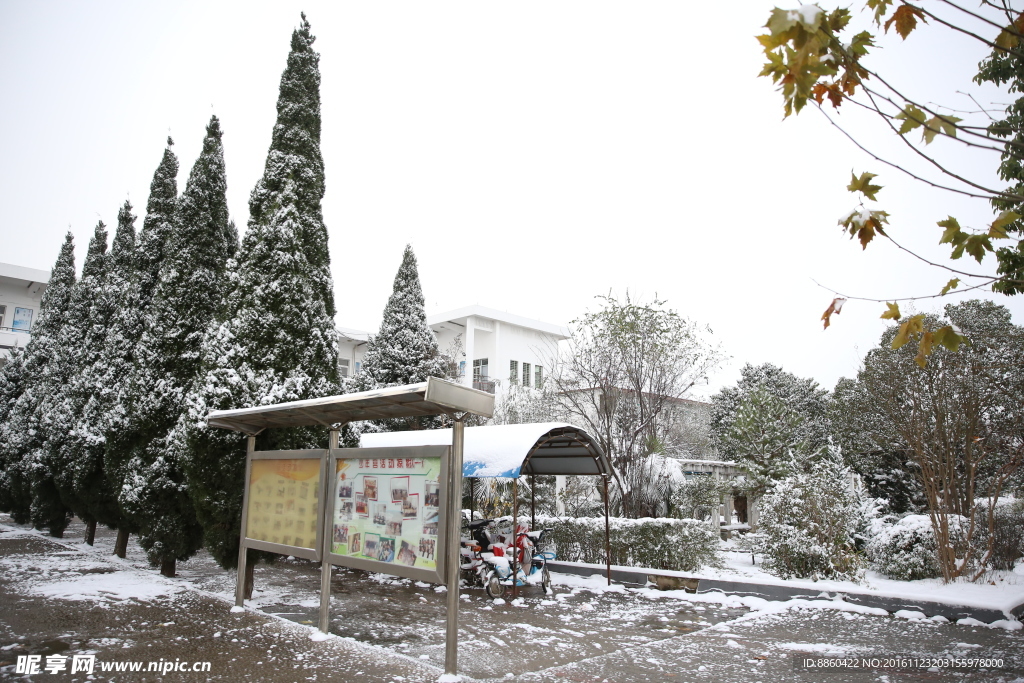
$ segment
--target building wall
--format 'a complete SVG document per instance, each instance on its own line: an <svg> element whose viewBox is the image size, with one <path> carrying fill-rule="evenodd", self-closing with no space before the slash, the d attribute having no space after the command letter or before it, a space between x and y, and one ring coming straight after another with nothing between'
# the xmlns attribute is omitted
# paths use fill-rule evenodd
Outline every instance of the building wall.
<svg viewBox="0 0 1024 683"><path fill-rule="evenodd" d="M29 341L31 328L38 318L41 298L49 278L49 272L15 265L0 263L0 364L9 356L12 348L16 346L23 348Z"/></svg>

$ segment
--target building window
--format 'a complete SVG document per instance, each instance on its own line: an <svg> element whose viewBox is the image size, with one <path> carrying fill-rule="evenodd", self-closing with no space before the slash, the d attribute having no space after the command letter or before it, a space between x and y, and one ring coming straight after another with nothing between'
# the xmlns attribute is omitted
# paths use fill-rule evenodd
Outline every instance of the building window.
<svg viewBox="0 0 1024 683"><path fill-rule="evenodd" d="M522 382L523 386L527 387L531 387L531 376L530 378L531 364L524 362L522 365Z"/></svg>
<svg viewBox="0 0 1024 683"><path fill-rule="evenodd" d="M15 310L12 322L12 329L27 332L31 330L32 322L33 309L16 307Z"/></svg>
<svg viewBox="0 0 1024 683"><path fill-rule="evenodd" d="M339 375L342 377L348 377L350 374L350 359L339 359Z"/></svg>
<svg viewBox="0 0 1024 683"><path fill-rule="evenodd" d="M355 374L357 374L358 375L361 371L361 363L356 361L355 366Z"/></svg>
<svg viewBox="0 0 1024 683"><path fill-rule="evenodd" d="M514 384L518 383L518 361L512 359L510 362L509 382Z"/></svg>
<svg viewBox="0 0 1024 683"><path fill-rule="evenodd" d="M543 385L543 368L539 365L535 365L534 370L534 385L536 389L541 389Z"/></svg>
<svg viewBox="0 0 1024 683"><path fill-rule="evenodd" d="M460 361L459 364L459 376L464 378L465 374L465 368L466 362L464 361Z"/></svg>
<svg viewBox="0 0 1024 683"><path fill-rule="evenodd" d="M0 329L4 328L4 324L6 317L6 306L0 304Z"/></svg>
<svg viewBox="0 0 1024 683"><path fill-rule="evenodd" d="M489 379L488 368L488 358L476 359L473 362L473 382L486 381Z"/></svg>

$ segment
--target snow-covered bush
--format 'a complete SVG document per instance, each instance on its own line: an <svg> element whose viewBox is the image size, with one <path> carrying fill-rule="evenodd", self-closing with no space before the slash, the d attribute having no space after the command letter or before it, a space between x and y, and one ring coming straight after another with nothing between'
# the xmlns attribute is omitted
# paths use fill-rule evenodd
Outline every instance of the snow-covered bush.
<svg viewBox="0 0 1024 683"><path fill-rule="evenodd" d="M977 541L976 557L980 560L989 553L989 543L992 543L991 554L988 558L987 567L998 570L1012 570L1017 559L1024 555L1024 500L1009 500L1003 499L994 508L994 533L990 535L988 527L988 513L987 506L980 506L977 522L980 526Z"/></svg>
<svg viewBox="0 0 1024 683"><path fill-rule="evenodd" d="M867 552L872 568L889 578L899 580L912 580L938 577L942 573L938 562L936 542L930 517L926 515L910 515L900 519L897 523L882 530L868 543Z"/></svg>
<svg viewBox="0 0 1024 683"><path fill-rule="evenodd" d="M860 501L849 485L849 470L842 466L837 450L831 449L814 472L794 474L775 483L762 500L762 514L759 529L761 536L760 552L764 554L763 569L782 578L824 578L858 580L862 574L862 559L855 547L855 532L863 526Z"/></svg>
<svg viewBox="0 0 1024 683"><path fill-rule="evenodd" d="M728 483L709 475L699 475L690 477L679 483L673 490L671 494L671 504L672 516L682 518L712 519L713 510L719 506L722 495L732 487Z"/></svg>
<svg viewBox="0 0 1024 683"><path fill-rule="evenodd" d="M683 571L693 571L705 566L717 566L720 539L706 522L690 519L648 518L635 519L609 518L611 562L616 565ZM605 564L605 521L604 516L580 518L538 517L536 528L552 529L544 538L548 547L556 552L558 560L601 564ZM510 528L510 518L502 518L501 522Z"/></svg>

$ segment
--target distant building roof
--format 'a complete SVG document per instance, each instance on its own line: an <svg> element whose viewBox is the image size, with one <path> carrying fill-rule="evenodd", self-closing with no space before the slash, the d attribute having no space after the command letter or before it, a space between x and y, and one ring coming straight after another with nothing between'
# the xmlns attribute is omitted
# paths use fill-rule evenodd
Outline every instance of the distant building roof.
<svg viewBox="0 0 1024 683"><path fill-rule="evenodd" d="M348 340L359 342L367 342L372 333L342 326L336 326L336 329L340 336Z"/></svg>
<svg viewBox="0 0 1024 683"><path fill-rule="evenodd" d="M12 264L0 263L0 277L24 281L28 283L36 283L47 284L50 278L50 271L36 269Z"/></svg>
<svg viewBox="0 0 1024 683"><path fill-rule="evenodd" d="M567 339L570 331L565 327L544 322L475 304L451 311L428 316L427 321L428 325L433 328L447 322L455 322L459 324L466 324L457 322L472 316L503 322L546 333L558 339Z"/></svg>

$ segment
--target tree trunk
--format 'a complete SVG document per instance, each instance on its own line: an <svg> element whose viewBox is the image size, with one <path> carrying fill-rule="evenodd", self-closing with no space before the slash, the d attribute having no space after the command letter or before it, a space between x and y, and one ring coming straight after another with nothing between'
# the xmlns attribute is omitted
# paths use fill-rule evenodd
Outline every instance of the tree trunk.
<svg viewBox="0 0 1024 683"><path fill-rule="evenodd" d="M251 599L254 588L254 573L255 561L253 557L247 558L244 582L244 599Z"/></svg>
<svg viewBox="0 0 1024 683"><path fill-rule="evenodd" d="M125 559L129 537L129 532L125 529L119 527L114 552L116 556L122 559Z"/></svg>
<svg viewBox="0 0 1024 683"><path fill-rule="evenodd" d="M56 538L63 538L64 531L64 527L59 528L51 527L49 529L49 536Z"/></svg>
<svg viewBox="0 0 1024 683"><path fill-rule="evenodd" d="M162 560L160 572L163 576L170 578L174 578L176 574L176 560L173 558L165 558Z"/></svg>
<svg viewBox="0 0 1024 683"><path fill-rule="evenodd" d="M92 546L94 545L97 522L94 520L87 523L85 537L85 541L88 545Z"/></svg>

